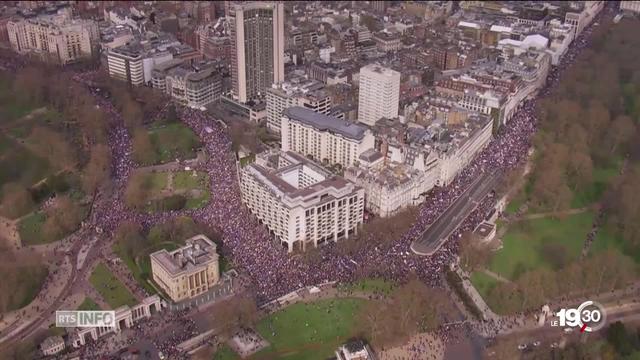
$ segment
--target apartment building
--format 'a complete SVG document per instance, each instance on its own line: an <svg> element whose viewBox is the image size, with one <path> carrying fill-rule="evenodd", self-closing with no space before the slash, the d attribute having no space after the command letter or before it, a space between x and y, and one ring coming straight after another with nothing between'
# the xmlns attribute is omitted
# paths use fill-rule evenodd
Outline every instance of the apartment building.
<svg viewBox="0 0 640 360"><path fill-rule="evenodd" d="M374 128L378 146L375 150L371 149L360 155L358 163L345 170L345 178L353 182L365 190L366 209L378 216L385 217L392 216L406 207L416 205L424 201L426 193L436 186L446 186L479 154L490 141L492 134L492 121L488 116L471 113L462 121L448 124L442 121L433 121L428 127L422 127L417 124L408 126L396 120L385 120Z"/></svg>
<svg viewBox="0 0 640 360"><path fill-rule="evenodd" d="M331 110L331 98L324 90L324 84L315 80L304 80L295 82L291 81L279 84L275 84L267 90L266 95L267 125L268 129L276 133L280 133L282 113L286 108L294 106L301 106L322 114L328 115Z"/></svg>
<svg viewBox="0 0 640 360"><path fill-rule="evenodd" d="M281 141L282 151L292 151L311 158L324 164L334 165L338 164L344 168L351 166L358 160L359 155L365 151L374 147L374 136L366 127L325 115L303 107L296 106L285 109L281 121Z"/></svg>
<svg viewBox="0 0 640 360"><path fill-rule="evenodd" d="M197 235L185 241L185 246L170 252L165 249L160 250L150 254L151 266L153 281L175 302L194 297L205 292L218 283L220 278L219 267L219 257L216 251L217 245L204 235Z"/></svg>
<svg viewBox="0 0 640 360"><path fill-rule="evenodd" d="M14 17L7 21L6 25L10 46L16 52L22 54L31 53L39 55L45 59L63 65L79 61L90 57L95 54L96 49L99 38L98 24L93 20L77 19L72 19L69 9L62 9L57 13L52 15L48 14L43 14L30 18Z"/></svg>
<svg viewBox="0 0 640 360"><path fill-rule="evenodd" d="M232 89L234 98L240 102L244 103L254 98L264 96L265 91L273 84L284 81L284 6L282 2L244 2L237 4L231 4L229 16L232 52Z"/></svg>
<svg viewBox="0 0 640 360"><path fill-rule="evenodd" d="M289 151L272 150L257 155L254 163L244 166L240 172L240 184L242 201L269 230L288 252L306 249L310 246L317 246L330 241L336 242L357 232L358 226L363 222L364 208L364 190L324 169L318 164L302 156Z"/></svg>
<svg viewBox="0 0 640 360"><path fill-rule="evenodd" d="M400 73L391 69L375 64L371 64L365 66L360 69L359 80L359 94L358 119L361 123L372 126L381 118L394 118L398 116L400 85Z"/></svg>

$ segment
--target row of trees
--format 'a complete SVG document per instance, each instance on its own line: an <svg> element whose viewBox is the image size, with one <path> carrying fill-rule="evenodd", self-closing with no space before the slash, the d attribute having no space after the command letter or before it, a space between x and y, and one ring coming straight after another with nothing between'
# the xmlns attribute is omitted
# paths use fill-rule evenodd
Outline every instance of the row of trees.
<svg viewBox="0 0 640 360"><path fill-rule="evenodd" d="M614 250L610 250L591 256L588 261L575 261L557 271L545 268L539 268L524 272L515 282L499 283L489 292L488 299L495 308L500 309L505 313L511 313L539 308L544 304L562 297L574 297L589 294L596 294L621 288L629 284L635 277L635 264L632 259Z"/></svg>
<svg viewBox="0 0 640 360"><path fill-rule="evenodd" d="M640 40L625 32L638 32L640 28L637 22L626 22L617 27L603 26L595 35L594 46L584 51L575 65L570 68L552 97L545 99L539 108L540 129L535 140L539 152L532 177L533 183L530 196L531 205L540 209L560 210L569 208L575 195L586 190L593 183L594 169L614 167L623 155L627 153L632 145L640 140L637 124L640 116L640 66L637 61Z"/></svg>
<svg viewBox="0 0 640 360"><path fill-rule="evenodd" d="M404 343L414 334L433 330L446 321L451 319L455 311L451 302L442 289L429 288L421 281L414 277L405 284L397 287L393 291L388 297L381 300L373 300L364 305L357 315L356 322L359 327L359 336L365 338L377 349Z"/></svg>
<svg viewBox="0 0 640 360"><path fill-rule="evenodd" d="M115 235L116 242L120 250L124 252L129 258L135 258L141 255L146 255L145 251L166 243L173 243L177 245L182 245L186 239L199 234L204 234L212 240L217 241L221 238L220 233L214 228L206 224L196 223L191 217L179 216L164 223L153 226L146 234L139 224L132 222L123 222L119 227Z"/></svg>

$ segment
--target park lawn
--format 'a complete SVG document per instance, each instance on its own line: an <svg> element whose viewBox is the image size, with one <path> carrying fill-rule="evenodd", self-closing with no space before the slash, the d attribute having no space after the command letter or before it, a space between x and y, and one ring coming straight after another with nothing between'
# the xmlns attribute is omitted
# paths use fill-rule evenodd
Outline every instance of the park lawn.
<svg viewBox="0 0 640 360"><path fill-rule="evenodd" d="M524 195L522 193L518 193L518 195L514 197L514 198L510 200L505 208L505 213L510 214L515 214L521 206L525 203L526 199Z"/></svg>
<svg viewBox="0 0 640 360"><path fill-rule="evenodd" d="M101 310L100 306L92 299L89 297L85 297L84 301L80 304L77 310L82 311L92 311Z"/></svg>
<svg viewBox="0 0 640 360"><path fill-rule="evenodd" d="M151 172L144 175L148 177L150 185L150 190L153 195L151 196L154 197L158 196L162 191L167 189L168 182L168 178L170 174L169 172Z"/></svg>
<svg viewBox="0 0 640 360"><path fill-rule="evenodd" d="M9 182L18 182L26 187L30 187L39 181L54 173L57 169L53 169L47 159L38 156L24 146L0 133L0 170L0 188L5 184Z"/></svg>
<svg viewBox="0 0 640 360"><path fill-rule="evenodd" d="M367 293L383 293L387 295L393 290L394 284L390 282L380 278L367 278L351 284L346 284L341 286L341 290L346 292L357 291Z"/></svg>
<svg viewBox="0 0 640 360"><path fill-rule="evenodd" d="M177 171L173 172L154 172L143 175L149 177L151 185L150 190L149 199L162 199L174 194L182 194L186 199L185 209L195 209L203 207L209 202L211 194L208 188L208 175L204 172L197 172L195 178L192 171ZM169 176L173 176L172 188L169 192ZM152 207L148 207L148 211L153 211Z"/></svg>
<svg viewBox="0 0 640 360"><path fill-rule="evenodd" d="M13 284L11 292L0 293L0 301L2 304L0 311L1 313L3 308L7 311L13 311L25 307L35 299L48 275L48 270L46 266L42 265L23 265L25 266L7 267L0 267L0 278L5 279Z"/></svg>
<svg viewBox="0 0 640 360"><path fill-rule="evenodd" d="M25 103L21 101L11 101L4 98L0 99L0 119L3 119L0 123L4 124L13 122L14 120L19 119L23 117L28 114L37 107L32 105Z"/></svg>
<svg viewBox="0 0 640 360"><path fill-rule="evenodd" d="M206 186L207 174L204 172L196 172L196 176L193 176L193 171L180 171L174 173L173 185L174 189L179 190L190 190L194 189L203 188Z"/></svg>
<svg viewBox="0 0 640 360"><path fill-rule="evenodd" d="M488 296L491 291L496 284L497 286L497 280L481 271L476 271L471 274L470 280L473 285L480 294L485 300L489 298Z"/></svg>
<svg viewBox="0 0 640 360"><path fill-rule="evenodd" d="M568 257L566 261L571 261L580 255L586 235L591 227L594 214L591 210L581 213L567 216L562 219L558 219L550 217L520 221L520 226L513 222L503 238L503 248L494 255L489 264L489 269L511 280L516 280L518 276L526 271L541 267L552 268L551 264L546 260L542 250L543 245L547 243L558 243L566 247Z"/></svg>
<svg viewBox="0 0 640 360"><path fill-rule="evenodd" d="M366 300L343 298L317 301L313 303L297 303L262 319L257 326L259 333L272 345L256 354L253 358L303 359L310 360L323 360L331 357L337 347L355 335L355 326L354 319L360 307L364 304Z"/></svg>
<svg viewBox="0 0 640 360"><path fill-rule="evenodd" d="M187 209L196 209L204 207L209 201L211 195L208 189L207 189L202 192L200 196L196 197L187 196L187 201L185 207Z"/></svg>
<svg viewBox="0 0 640 360"><path fill-rule="evenodd" d="M121 306L126 305L133 306L138 302L125 286L125 285L120 282L103 263L99 263L94 270L90 277L90 282L95 289L100 293L112 309L115 309Z"/></svg>
<svg viewBox="0 0 640 360"><path fill-rule="evenodd" d="M21 219L18 225L18 230L22 244L27 246L44 244L51 241L42 231L42 227L46 219L46 215L41 212L34 212Z"/></svg>
<svg viewBox="0 0 640 360"><path fill-rule="evenodd" d="M158 163L165 163L174 161L176 158L183 159L191 159L196 157L195 149L199 147L200 143L199 139L191 129L180 123L175 123L160 127L149 130L151 141L156 151Z"/></svg>
<svg viewBox="0 0 640 360"><path fill-rule="evenodd" d="M233 360L240 359L240 358L229 346L225 345L224 345L219 348L219 349L214 355L213 359L216 360Z"/></svg>
<svg viewBox="0 0 640 360"><path fill-rule="evenodd" d="M44 224L47 219L47 215L42 212L37 211L23 217L18 224L18 230L22 244L27 246L36 245L40 245L58 241L62 239L78 229L59 235L61 236L56 237L46 233L42 229ZM82 219L85 219L89 211L88 206L81 206L82 215Z"/></svg>

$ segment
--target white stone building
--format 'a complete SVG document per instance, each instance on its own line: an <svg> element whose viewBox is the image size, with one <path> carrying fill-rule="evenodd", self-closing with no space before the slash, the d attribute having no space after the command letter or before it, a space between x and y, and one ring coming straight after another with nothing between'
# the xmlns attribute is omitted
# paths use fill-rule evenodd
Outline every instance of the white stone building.
<svg viewBox="0 0 640 360"><path fill-rule="evenodd" d="M155 313L162 311L164 304L160 297L156 294L143 299L140 303L131 307L124 305L114 310L115 312L115 326L95 327L70 328L70 342L74 348L78 348L84 345L91 340L96 341L103 336L112 333L120 333L123 329L132 327L135 322L143 318L149 318Z"/></svg>
<svg viewBox="0 0 640 360"><path fill-rule="evenodd" d="M371 131L361 125L352 123L330 116L318 113L304 107L289 107L283 113L281 124L281 145L283 151L291 151L310 157L315 160L330 165L340 164L344 168L349 167L358 161L359 155L365 151L374 147L375 140Z"/></svg>
<svg viewBox="0 0 640 360"><path fill-rule="evenodd" d="M359 76L359 91L358 120L366 125L373 126L375 122L382 118L394 118L398 116L400 84L400 73L396 71L375 64L371 64L361 68Z"/></svg>
<svg viewBox="0 0 640 360"><path fill-rule="evenodd" d="M623 1L620 1L620 8L621 10L635 13L640 13L640 1L632 1L627 0Z"/></svg>
<svg viewBox="0 0 640 360"><path fill-rule="evenodd" d="M40 344L40 348L43 355L47 356L51 356L55 355L59 353L65 349L65 344L64 339L60 336L49 336Z"/></svg>
<svg viewBox="0 0 640 360"><path fill-rule="evenodd" d="M7 31L11 48L16 52L21 54L34 53L43 56L45 60L50 60L63 65L79 61L94 55L99 39L98 25L95 21L83 19L72 19L70 10L65 8L52 15L44 14L31 18L14 17L7 22Z"/></svg>
<svg viewBox="0 0 640 360"><path fill-rule="evenodd" d="M375 128L381 151L370 150L360 155L358 164L345 169L345 177L364 189L367 210L381 217L388 217L409 206L416 205L424 201L424 194L436 186L446 186L478 155L490 141L492 134L492 122L489 116L476 114L470 115L465 122L448 125L435 123L426 128L417 126L408 127L396 121L391 124L381 124Z"/></svg>
<svg viewBox="0 0 640 360"><path fill-rule="evenodd" d="M207 291L218 283L220 279L219 264L219 258L216 244L204 235L197 235L185 241L185 246L169 252L165 248L150 254L150 258L153 281L175 302L195 297Z"/></svg>
<svg viewBox="0 0 640 360"><path fill-rule="evenodd" d="M240 185L242 201L288 251L303 250L310 246L317 246L329 241L337 241L357 232L358 226L363 222L364 208L364 190L324 169L315 162L295 153L274 150L257 155L254 163L244 166L240 172Z"/></svg>

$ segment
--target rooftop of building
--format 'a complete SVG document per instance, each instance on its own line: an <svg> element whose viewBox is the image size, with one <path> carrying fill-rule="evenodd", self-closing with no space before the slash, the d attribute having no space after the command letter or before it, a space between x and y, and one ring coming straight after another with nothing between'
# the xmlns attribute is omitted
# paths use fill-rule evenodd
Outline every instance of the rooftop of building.
<svg viewBox="0 0 640 360"><path fill-rule="evenodd" d="M398 77L400 76L400 72L394 70L388 67L385 67L379 64L370 64L363 66L360 71L364 70L367 71L372 72L388 77Z"/></svg>
<svg viewBox="0 0 640 360"><path fill-rule="evenodd" d="M482 222L484 223L479 224L475 230L474 232L478 235L483 238L487 237L495 228L495 225L487 222Z"/></svg>
<svg viewBox="0 0 640 360"><path fill-rule="evenodd" d="M49 336L42 341L41 345L40 345L42 349L48 349L52 347L59 346L60 344L64 344L64 340L62 336Z"/></svg>
<svg viewBox="0 0 640 360"><path fill-rule="evenodd" d="M363 140L367 128L361 125L352 123L330 116L319 113L303 107L296 106L288 108L283 112L288 118L302 123L311 126L320 131L328 131L350 139L359 140Z"/></svg>
<svg viewBox="0 0 640 360"><path fill-rule="evenodd" d="M305 95L318 98L324 98L328 95L324 92L325 84L320 81L299 76L295 76L282 83L273 85L271 90L287 96L300 95Z"/></svg>
<svg viewBox="0 0 640 360"><path fill-rule="evenodd" d="M281 197L285 197L291 201L312 199L316 196L321 203L333 199L337 193L353 186L350 182L341 177L334 175L315 162L305 157L290 151L270 150L257 155L254 163L247 165L248 171L260 179L261 183L267 186ZM299 182L303 177L307 183Z"/></svg>
<svg viewBox="0 0 640 360"><path fill-rule="evenodd" d="M218 258L217 250L217 245L204 235L200 234L186 240L184 246L170 252L165 249L160 250L150 254L151 258L156 260L169 274L174 275L184 272L189 272L199 268Z"/></svg>

